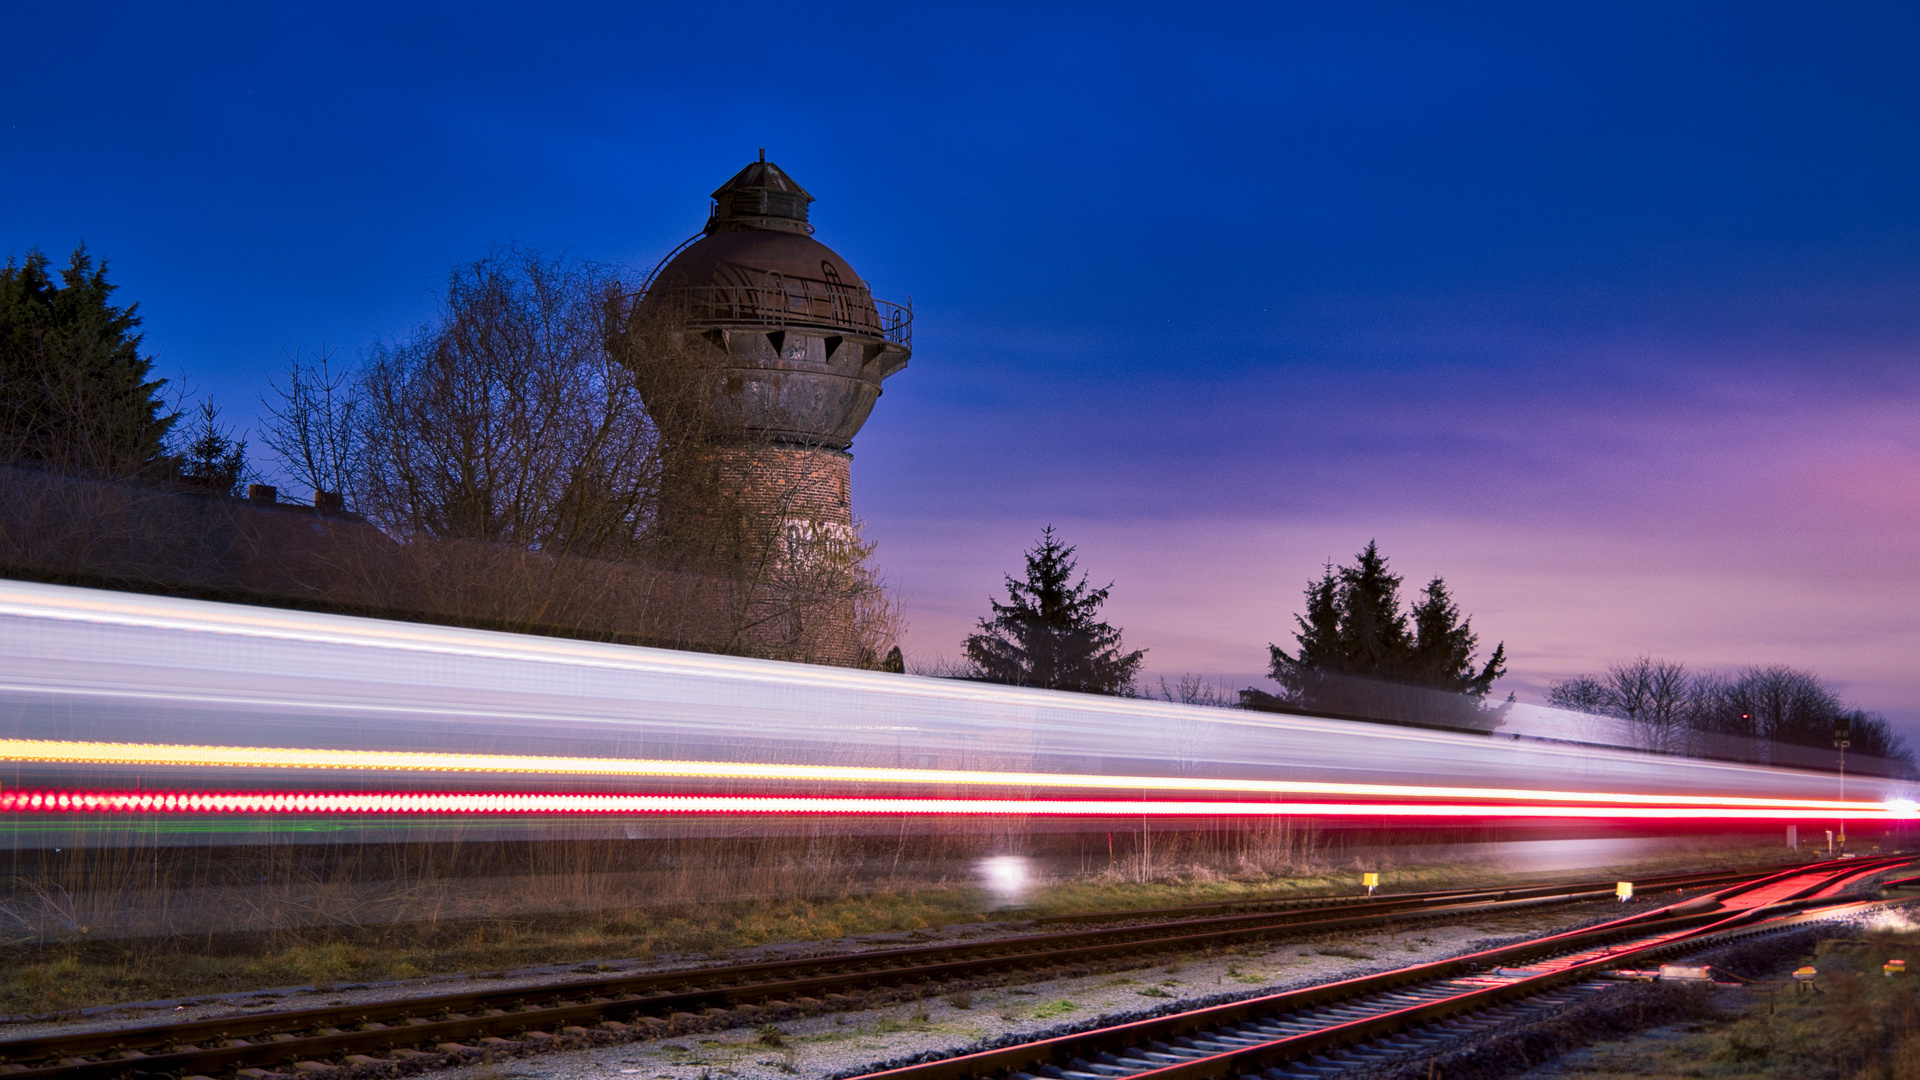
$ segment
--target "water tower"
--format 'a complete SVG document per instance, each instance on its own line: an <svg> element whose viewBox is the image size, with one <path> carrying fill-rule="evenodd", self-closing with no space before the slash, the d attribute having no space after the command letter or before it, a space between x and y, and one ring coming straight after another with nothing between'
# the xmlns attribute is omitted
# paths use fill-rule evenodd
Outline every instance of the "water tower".
<svg viewBox="0 0 1920 1080"><path fill-rule="evenodd" d="M911 307L875 299L867 284L841 256L814 238L808 218L812 196L763 154L712 193L711 213L704 230L667 257L649 280L634 312L668 326L690 344L679 371L642 371L642 390L652 407L675 400L676 393L696 398L700 423L685 428L698 448L675 456L681 474L670 487L665 514L709 523L715 513L735 518L736 532L749 543L797 525L850 529L850 446L890 376L906 366L911 352ZM664 430L677 430L670 419L659 416Z"/></svg>

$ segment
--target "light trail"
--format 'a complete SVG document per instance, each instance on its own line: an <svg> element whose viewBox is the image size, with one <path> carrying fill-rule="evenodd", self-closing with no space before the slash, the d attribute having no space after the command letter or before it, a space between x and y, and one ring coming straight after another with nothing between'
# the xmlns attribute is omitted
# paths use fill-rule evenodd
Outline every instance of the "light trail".
<svg viewBox="0 0 1920 1080"><path fill-rule="evenodd" d="M1318 817L1759 820L1803 819L1806 811L1789 808L1681 807L1407 803L1266 803L1214 801L886 798L555 793L96 791L68 790L0 791L0 812L55 814L567 814L759 814L841 816L905 815L936 816L1210 817ZM1866 818L1912 817L1888 805L1871 804Z"/></svg>
<svg viewBox="0 0 1920 1080"><path fill-rule="evenodd" d="M25 763L365 771L386 772L621 776L707 780L746 780L1127 790L1177 792L1339 796L1401 800L1499 800L1526 803L1598 804L1631 807L1775 810L1800 815L1811 813L1875 814L1886 810L1879 802L1542 790L1517 788L1459 787L1316 781L1129 776L585 757L153 744L0 738L0 760Z"/></svg>

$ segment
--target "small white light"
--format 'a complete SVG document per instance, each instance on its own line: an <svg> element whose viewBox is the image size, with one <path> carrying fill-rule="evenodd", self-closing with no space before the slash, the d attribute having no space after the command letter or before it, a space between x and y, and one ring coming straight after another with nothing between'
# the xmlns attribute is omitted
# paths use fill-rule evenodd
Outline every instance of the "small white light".
<svg viewBox="0 0 1920 1080"><path fill-rule="evenodd" d="M1888 813L1896 817L1912 818L1920 815L1920 802L1906 799L1892 799L1885 803Z"/></svg>
<svg viewBox="0 0 1920 1080"><path fill-rule="evenodd" d="M997 897L1002 904L1016 903L1023 898L1029 887L1030 876L1028 859L1018 856L999 856L981 860L977 868L985 887Z"/></svg>

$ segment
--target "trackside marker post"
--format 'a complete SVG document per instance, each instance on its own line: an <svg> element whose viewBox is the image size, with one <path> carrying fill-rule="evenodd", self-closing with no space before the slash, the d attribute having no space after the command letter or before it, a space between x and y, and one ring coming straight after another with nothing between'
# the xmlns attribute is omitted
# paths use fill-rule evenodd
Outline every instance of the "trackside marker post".
<svg viewBox="0 0 1920 1080"><path fill-rule="evenodd" d="M1373 895L1379 883L1379 874L1376 872L1365 872L1363 875L1363 884L1366 889L1369 896Z"/></svg>
<svg viewBox="0 0 1920 1080"><path fill-rule="evenodd" d="M1621 902L1632 900L1634 887L1632 882L1628 881L1619 881L1616 886L1616 895Z"/></svg>

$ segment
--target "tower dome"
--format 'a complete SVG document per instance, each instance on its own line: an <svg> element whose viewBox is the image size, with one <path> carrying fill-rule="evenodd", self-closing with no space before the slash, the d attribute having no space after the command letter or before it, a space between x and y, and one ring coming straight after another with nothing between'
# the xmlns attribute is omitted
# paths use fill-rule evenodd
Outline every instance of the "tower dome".
<svg viewBox="0 0 1920 1080"><path fill-rule="evenodd" d="M813 237L808 215L813 196L763 155L713 192L710 217L702 233L666 259L647 282L638 310L669 315L689 332L703 335L725 354L713 374L713 438L719 443L768 444L845 452L879 396L883 380L906 366L911 352L911 307L875 299L867 284L842 257Z"/></svg>

